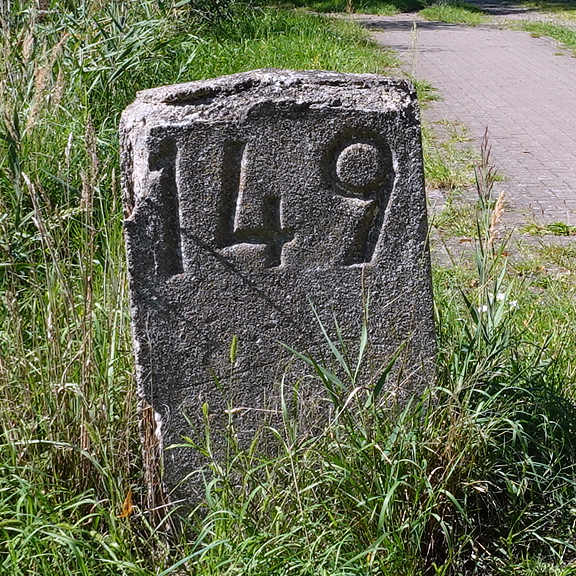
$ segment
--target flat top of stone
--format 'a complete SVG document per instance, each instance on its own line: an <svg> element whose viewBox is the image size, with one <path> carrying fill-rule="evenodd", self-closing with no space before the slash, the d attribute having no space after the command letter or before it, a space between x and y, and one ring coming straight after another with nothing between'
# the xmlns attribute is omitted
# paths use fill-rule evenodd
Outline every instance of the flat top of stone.
<svg viewBox="0 0 576 576"><path fill-rule="evenodd" d="M211 119L238 117L245 114L247 106L251 108L265 102L284 103L288 105L302 105L319 108L332 107L381 111L404 108L414 102L416 95L412 83L403 79L396 79L374 74L354 74L320 71L300 71L269 69L262 69L212 79L155 88L139 92L135 101L125 112L125 117L139 118L146 111L147 121L160 113L164 120Z"/></svg>

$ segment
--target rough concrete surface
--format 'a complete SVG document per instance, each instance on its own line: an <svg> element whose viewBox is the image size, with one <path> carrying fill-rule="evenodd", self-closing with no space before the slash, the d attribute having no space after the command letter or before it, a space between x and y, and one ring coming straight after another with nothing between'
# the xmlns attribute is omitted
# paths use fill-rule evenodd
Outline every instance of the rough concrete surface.
<svg viewBox="0 0 576 576"><path fill-rule="evenodd" d="M227 423L232 421L243 443L268 419L278 422L280 384L300 386L299 413L306 423L325 411L325 393L315 385L306 364L283 345L310 355L336 370L314 311L334 338L336 319L351 357L358 352L364 307L367 303L369 343L362 372L362 385L372 385L395 352L402 349L391 388L401 397L431 379L434 344L433 313L418 105L410 84L377 76L267 70L141 92L122 117L121 132L126 236L138 385L144 398L156 411L164 453L164 482L173 500L193 501L203 491L202 479L194 475L206 461L192 448L168 449L185 435L202 444L205 418L212 427L214 451L223 453Z"/></svg>

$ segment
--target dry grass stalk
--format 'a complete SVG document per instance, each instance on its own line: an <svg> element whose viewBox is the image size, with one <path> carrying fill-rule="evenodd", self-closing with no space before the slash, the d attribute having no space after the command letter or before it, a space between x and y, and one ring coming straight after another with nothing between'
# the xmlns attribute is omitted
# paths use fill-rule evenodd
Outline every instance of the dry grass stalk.
<svg viewBox="0 0 576 576"><path fill-rule="evenodd" d="M61 103L64 92L65 82L64 73L61 67L58 72L57 78L51 96L51 103L53 109L57 109Z"/></svg>
<svg viewBox="0 0 576 576"><path fill-rule="evenodd" d="M84 288L83 301L83 314L81 319L82 341L82 348L81 387L84 398L90 398L94 378L93 369L94 342L93 325L94 297L93 289L94 257L96 238L93 209L94 201L94 191L97 185L99 170L96 133L90 115L88 115L85 128L85 141L88 163L88 173L82 172L82 192L80 202L80 206L84 214L84 224L87 235L84 253L82 259L84 263L82 284ZM83 404L82 411L80 435L81 448L88 450L90 446L90 437L88 432L91 416L88 405ZM86 460L85 465L90 465Z"/></svg>
<svg viewBox="0 0 576 576"><path fill-rule="evenodd" d="M497 228L502 218L504 211L504 203L505 195L503 189L499 194L492 214L490 224L488 236L488 242L490 247L493 247L494 243L498 238Z"/></svg>
<svg viewBox="0 0 576 576"><path fill-rule="evenodd" d="M99 170L99 162L97 150L97 136L90 116L88 116L85 129L85 136L86 150L88 154L90 172L89 173L89 184L91 188L95 188ZM87 207L92 207L92 199L90 198L88 202L84 205Z"/></svg>
<svg viewBox="0 0 576 576"><path fill-rule="evenodd" d="M145 508L150 514L153 525L158 525L167 519L169 500L165 492L161 479L161 449L159 431L153 407L141 398L139 410L140 414L139 423L143 459L144 479L147 489Z"/></svg>
<svg viewBox="0 0 576 576"><path fill-rule="evenodd" d="M54 65L64 46L69 36L69 33L64 33L56 44L48 51L44 50L44 57L40 59L35 68L34 91L31 103L29 109L28 116L25 127L25 133L32 128L36 122L45 97L49 78L51 78Z"/></svg>
<svg viewBox="0 0 576 576"><path fill-rule="evenodd" d="M92 189L90 183L90 179L85 172L81 173L82 188L80 200L80 210L87 213L92 209Z"/></svg>
<svg viewBox="0 0 576 576"><path fill-rule="evenodd" d="M24 65L27 65L31 58L33 54L35 37L34 36L34 27L32 22L29 26L24 34L22 42L22 57Z"/></svg>
<svg viewBox="0 0 576 576"><path fill-rule="evenodd" d="M35 186L23 171L22 176L30 194L32 202L34 214L33 221L40 234L41 241L44 246L46 252L49 256L66 296L70 310L75 316L76 310L74 303L74 299L65 275L62 271L57 251L52 238L45 224L40 203L40 199Z"/></svg>

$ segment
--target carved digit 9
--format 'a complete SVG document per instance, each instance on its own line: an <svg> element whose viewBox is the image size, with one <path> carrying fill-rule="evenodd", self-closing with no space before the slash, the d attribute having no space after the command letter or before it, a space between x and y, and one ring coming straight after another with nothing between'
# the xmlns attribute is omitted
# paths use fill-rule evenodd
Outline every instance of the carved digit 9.
<svg viewBox="0 0 576 576"><path fill-rule="evenodd" d="M353 142L337 147L332 161L333 175L338 195L348 198L353 198L364 202L363 212L356 225L353 240L344 255L344 264L348 266L361 265L372 261L384 220L386 206L388 202L393 179L393 172L391 154L384 142L367 140Z"/></svg>

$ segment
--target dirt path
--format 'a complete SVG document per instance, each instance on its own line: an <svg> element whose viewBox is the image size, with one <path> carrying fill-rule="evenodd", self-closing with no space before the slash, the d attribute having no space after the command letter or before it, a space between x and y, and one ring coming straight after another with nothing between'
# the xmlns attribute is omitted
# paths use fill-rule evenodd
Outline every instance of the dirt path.
<svg viewBox="0 0 576 576"><path fill-rule="evenodd" d="M517 225L535 220L540 224L560 221L576 226L576 59L561 53L552 40L531 37L528 33L489 26L476 28L422 21L411 15L404 14L392 17L361 17L377 42L398 52L404 63L405 70L428 82L437 89L441 100L432 103L422 114L429 122L445 119L462 122L468 129L477 147L487 126L489 130L494 160L505 181L499 184L505 191L508 207L507 222Z"/></svg>

